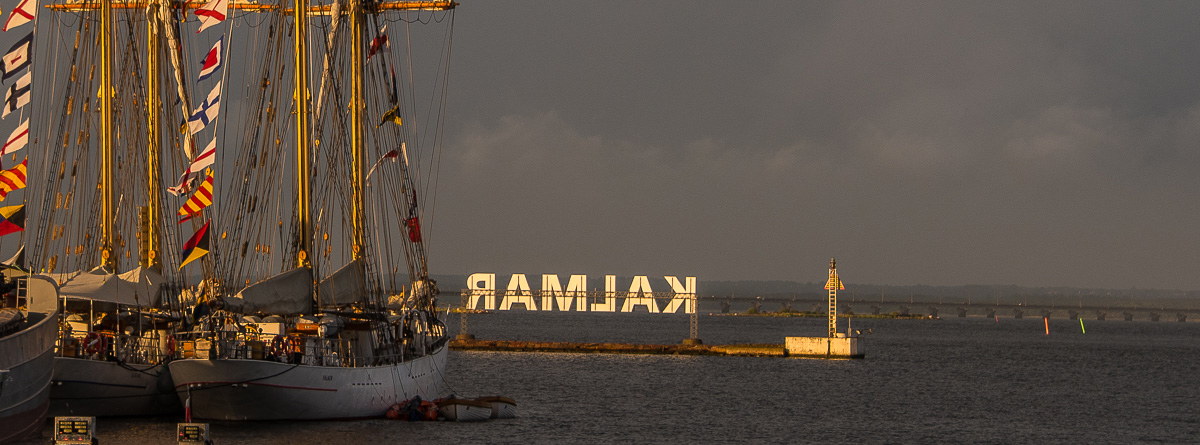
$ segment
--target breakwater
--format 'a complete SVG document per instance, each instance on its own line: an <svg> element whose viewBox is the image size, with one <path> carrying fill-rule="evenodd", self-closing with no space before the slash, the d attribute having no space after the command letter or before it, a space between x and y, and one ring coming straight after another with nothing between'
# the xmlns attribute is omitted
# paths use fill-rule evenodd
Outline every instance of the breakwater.
<svg viewBox="0 0 1200 445"><path fill-rule="evenodd" d="M507 340L453 339L450 343L451 350L472 351L534 352L565 353L647 354L662 355L746 356L751 357L788 357L788 352L783 344L742 344L720 345L686 344L643 344L621 343L573 342L521 341Z"/></svg>

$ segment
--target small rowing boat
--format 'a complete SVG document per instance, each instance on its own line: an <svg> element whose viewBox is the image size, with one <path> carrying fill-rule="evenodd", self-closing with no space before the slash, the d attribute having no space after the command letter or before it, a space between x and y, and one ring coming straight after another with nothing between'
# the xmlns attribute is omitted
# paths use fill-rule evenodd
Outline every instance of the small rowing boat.
<svg viewBox="0 0 1200 445"><path fill-rule="evenodd" d="M470 421L485 421L492 417L492 408L491 404L471 399L447 398L445 399L439 399L437 403L441 416L447 420L463 422Z"/></svg>
<svg viewBox="0 0 1200 445"><path fill-rule="evenodd" d="M516 403L514 399L500 396L485 396L474 399L488 404L491 408L491 419L508 419L516 417Z"/></svg>

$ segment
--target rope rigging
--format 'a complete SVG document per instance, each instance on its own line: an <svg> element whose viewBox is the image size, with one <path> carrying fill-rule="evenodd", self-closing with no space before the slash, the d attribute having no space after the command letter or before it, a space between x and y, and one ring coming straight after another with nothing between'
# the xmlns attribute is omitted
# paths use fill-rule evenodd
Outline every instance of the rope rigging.
<svg viewBox="0 0 1200 445"><path fill-rule="evenodd" d="M120 190L113 226L116 273L135 269L148 241L141 239L150 223L160 241L155 253L165 278L177 289L195 280L196 270L179 272L181 244L211 217L211 254L203 259L204 275L217 295L229 295L244 287L289 269L297 252L297 216L288 178L294 169L295 121L287 117L304 108L295 103L291 38L297 25L286 11L291 2L279 0L271 12L233 14L226 28L227 60L221 76L224 99L218 120L195 135L176 129L189 118L192 90L207 91L214 83L196 84L197 54L203 55L211 44L182 31L186 10L165 7L149 18L145 9L115 9L113 86L103 92L98 73L98 11L57 12L44 22L50 41L39 45L57 48L45 87L56 106L34 107L41 116L35 144L47 144L41 159L30 159L30 174L49 180L29 184L30 217L46 230L30 231L29 267L51 273L89 270L101 263L101 196L97 106L100 95L111 95L115 168ZM328 62L327 80L312 80L306 100L314 103L318 94L325 95L313 113L310 175L313 179L314 237L311 258L316 282L361 255L369 306L379 306L389 297L405 293L401 269L411 282L428 278L427 250L431 225L424 210L434 202L445 116L453 11L377 11L363 15L362 35L355 39L348 26L333 26L338 17L317 15L304 25L315 31L310 60ZM185 147L200 147L214 138L217 142L213 203L189 223L177 224L176 212L187 196L151 195L147 169L151 140L159 147L161 188L172 185L190 162ZM438 24L447 28L432 69L421 71L412 43L380 48L374 44L385 24L404 23L388 33L411 42L412 26ZM346 110L353 105L362 109L363 164L379 166L363 183L363 205L355 211L352 178L351 123ZM363 101L356 104L345 84L356 70L362 71ZM356 253L350 232L355 220L364 221L361 252ZM367 56L365 66L356 66L346 51L356 41ZM148 48L148 27L162 33L170 47ZM159 72L148 72L145 59L150 55L172 62ZM139 209L153 203L158 207L159 221L144 221ZM162 87L153 98L145 85L149 75ZM394 109L399 111L400 125L381 118ZM160 117L159 123L146 120L151 106ZM326 73L319 62L305 69ZM402 153L389 161L383 158L392 151ZM428 91L428 100L417 100Z"/></svg>

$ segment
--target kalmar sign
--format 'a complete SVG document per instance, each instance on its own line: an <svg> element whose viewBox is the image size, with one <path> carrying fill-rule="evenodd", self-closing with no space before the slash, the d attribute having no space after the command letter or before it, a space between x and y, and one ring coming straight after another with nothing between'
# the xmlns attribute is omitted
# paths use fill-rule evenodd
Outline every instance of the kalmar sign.
<svg viewBox="0 0 1200 445"><path fill-rule="evenodd" d="M552 311L556 306L558 311L603 312L617 312L620 299L619 312L634 312L635 308L642 307L650 313L676 313L682 306L684 313L695 314L696 277L686 277L682 282L674 276L663 276L672 292L654 292L647 276L634 276L627 291L617 291L616 275L604 275L604 292L588 292L587 275L571 275L564 288L557 274L542 274L540 290L533 291L525 274L512 274L505 290L497 292L495 273L475 273L468 277L467 301L466 309L511 310L514 305L520 305L530 311ZM502 297L498 308L496 298L498 294ZM663 306L658 305L660 300L664 302Z"/></svg>

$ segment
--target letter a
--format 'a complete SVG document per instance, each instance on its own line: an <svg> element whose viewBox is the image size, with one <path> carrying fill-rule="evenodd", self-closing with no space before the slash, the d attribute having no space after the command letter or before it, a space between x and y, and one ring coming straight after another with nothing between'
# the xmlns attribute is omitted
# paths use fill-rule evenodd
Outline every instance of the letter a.
<svg viewBox="0 0 1200 445"><path fill-rule="evenodd" d="M634 306L646 306L649 313L660 313L653 295L647 276L635 276L631 284L627 297L622 306L621 312L632 312Z"/></svg>
<svg viewBox="0 0 1200 445"><path fill-rule="evenodd" d="M538 309L532 296L526 276L523 274L513 274L508 285L508 290L505 294L501 302L500 310L510 310L512 304L516 303L523 304L527 311L537 311Z"/></svg>

